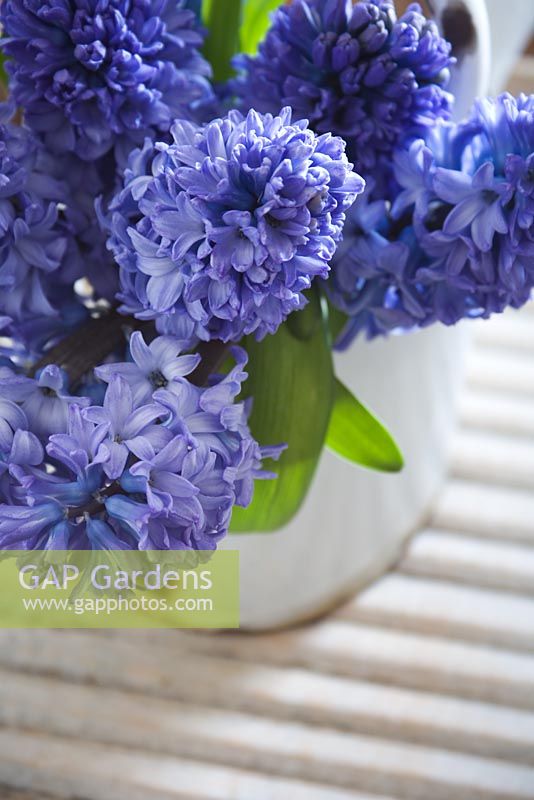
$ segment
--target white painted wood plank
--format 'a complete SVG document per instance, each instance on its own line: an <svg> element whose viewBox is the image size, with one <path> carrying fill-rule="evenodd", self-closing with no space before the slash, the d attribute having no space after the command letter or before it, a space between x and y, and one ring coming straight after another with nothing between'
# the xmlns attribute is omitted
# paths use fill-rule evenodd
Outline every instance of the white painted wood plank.
<svg viewBox="0 0 534 800"><path fill-rule="evenodd" d="M40 792L28 792L10 788L4 785L0 785L0 796L1 800L57 800L57 794L54 798L50 793L45 795Z"/></svg>
<svg viewBox="0 0 534 800"><path fill-rule="evenodd" d="M500 392L476 389L471 389L464 392L459 404L459 419L466 428L486 430L491 432L534 438L534 399ZM534 352L532 357L534 362Z"/></svg>
<svg viewBox="0 0 534 800"><path fill-rule="evenodd" d="M527 353L522 353L515 351L503 352L497 348L493 349L478 347L472 349L467 357L466 373L468 385L487 390L499 390L507 393L532 396L534 392L534 364L531 356Z"/></svg>
<svg viewBox="0 0 534 800"><path fill-rule="evenodd" d="M455 477L480 482L485 482L503 487L510 486L515 488L534 489L534 440L526 440L482 432L462 429L458 434L453 445L451 470Z"/></svg>
<svg viewBox="0 0 534 800"><path fill-rule="evenodd" d="M526 353L534 353L534 314L526 313L526 309L520 312L508 313L493 317L490 322L485 320L474 325L474 340L478 345L496 348L504 348Z"/></svg>
<svg viewBox="0 0 534 800"><path fill-rule="evenodd" d="M73 685L47 678L28 677L5 672L0 675L0 721L8 726L43 730L62 737L79 737L91 741L202 760L209 754L210 761L287 777L295 777L345 788L386 793L394 791L402 797L431 797L435 800L505 800L534 799L534 769L516 764L350 734L231 712L196 707L171 701L131 695L113 690ZM61 703L49 703L52 696L61 697Z"/></svg>
<svg viewBox="0 0 534 800"><path fill-rule="evenodd" d="M215 635L177 635L174 647L176 664L184 651L223 655L229 658L256 663L300 666L313 670L376 682L432 691L525 708L534 709L534 656L528 653L512 652L483 645L445 639L436 635L424 635L333 619L318 625L276 634L248 637L233 634ZM170 641L161 631L114 631L117 637L138 643L139 648Z"/></svg>
<svg viewBox="0 0 534 800"><path fill-rule="evenodd" d="M491 705L322 674L292 667L282 668L234 661L212 655L182 653L176 659L176 650L163 643L143 648L128 640L114 639L99 647L83 632L40 631L22 632L0 631L0 650L4 664L8 663L12 668L56 675L62 679L130 690L191 703L228 708L350 731L421 743L480 755L534 763L534 714Z"/></svg>
<svg viewBox="0 0 534 800"><path fill-rule="evenodd" d="M437 527L505 540L529 543L534 543L534 493L527 491L457 480L449 480L437 500L432 517L432 524Z"/></svg>
<svg viewBox="0 0 534 800"><path fill-rule="evenodd" d="M360 595L337 612L340 617L364 620L399 628L474 640L490 644L534 651L534 599L505 592L491 591L391 573L364 590Z"/></svg>
<svg viewBox="0 0 534 800"><path fill-rule="evenodd" d="M47 791L62 800L169 800L289 800L388 800L377 796L370 797L354 792L290 780L276 778L201 762L194 762L139 750L126 749L70 738L57 738L33 732L0 729L0 780L15 787Z"/></svg>
<svg viewBox="0 0 534 800"><path fill-rule="evenodd" d="M498 542L489 542L483 539L441 531L427 530L415 536L399 566L400 571L426 577L432 577L521 593L534 595L534 547Z"/></svg>

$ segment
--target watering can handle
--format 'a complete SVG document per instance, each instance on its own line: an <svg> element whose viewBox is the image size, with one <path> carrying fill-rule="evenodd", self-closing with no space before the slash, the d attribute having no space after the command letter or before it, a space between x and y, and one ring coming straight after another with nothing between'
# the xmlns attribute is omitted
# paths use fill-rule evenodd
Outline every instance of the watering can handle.
<svg viewBox="0 0 534 800"><path fill-rule="evenodd" d="M448 88L455 96L454 118L461 119L466 116L473 101L476 97L487 94L489 86L490 70L490 33L489 20L485 0L427 0L427 3L443 34L452 44L457 62L451 71L451 81Z"/></svg>

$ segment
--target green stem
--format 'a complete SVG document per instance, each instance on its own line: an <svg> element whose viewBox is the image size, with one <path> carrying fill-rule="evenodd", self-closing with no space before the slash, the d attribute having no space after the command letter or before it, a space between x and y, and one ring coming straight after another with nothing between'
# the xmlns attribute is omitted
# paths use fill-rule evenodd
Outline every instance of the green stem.
<svg viewBox="0 0 534 800"><path fill-rule="evenodd" d="M45 353L43 357L35 364L31 372L32 377L39 370L50 364L55 364L65 370L69 376L69 385L71 390L78 388L84 375L96 365L101 364L108 355L125 343L125 332L130 329L148 328L147 323L140 323L136 318L120 315L116 310L111 310L99 318L92 318L78 328Z"/></svg>
<svg viewBox="0 0 534 800"><path fill-rule="evenodd" d="M199 364L193 372L188 377L189 382L200 387L207 385L210 376L217 373L229 352L230 344L222 342L218 340L212 340L208 342L203 342L199 344L196 350L201 356L201 360Z"/></svg>
<svg viewBox="0 0 534 800"><path fill-rule="evenodd" d="M69 387L71 391L79 387L83 377L97 365L101 364L109 354L125 345L129 331L140 330L149 340L157 336L153 323L122 315L113 309L100 317L90 319L45 353L43 357L35 364L30 372L32 377L41 369L50 364L55 364L65 370L69 377ZM218 371L228 352L230 345L217 340L199 343L197 350L202 358L201 362L189 377L190 382L198 386L205 386L210 376Z"/></svg>
<svg viewBox="0 0 534 800"><path fill-rule="evenodd" d="M208 34L204 49L204 54L213 67L214 78L215 82L223 82L234 74L230 63L232 58L239 50L240 41L239 37L242 15L241 0L211 0L205 20L208 30Z"/></svg>

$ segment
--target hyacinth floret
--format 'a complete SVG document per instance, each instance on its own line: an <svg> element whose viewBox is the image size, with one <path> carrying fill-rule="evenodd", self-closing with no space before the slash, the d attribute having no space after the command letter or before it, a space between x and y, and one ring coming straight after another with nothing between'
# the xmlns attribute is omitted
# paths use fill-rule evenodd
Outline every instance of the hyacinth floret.
<svg viewBox="0 0 534 800"><path fill-rule="evenodd" d="M143 336L139 331L135 331L130 338L129 346L131 361L110 363L96 368L95 373L102 380L109 383L113 376L120 375L125 378L137 401L145 403L149 401L154 392L159 389L178 390L183 386L174 380L189 375L198 365L200 361L200 354L191 354L179 355L185 344L173 337L164 336L158 337L148 344L144 340Z"/></svg>
<svg viewBox="0 0 534 800"><path fill-rule="evenodd" d="M31 430L45 443L51 434L63 432L66 427L68 416L68 408L70 404L87 405L89 400L82 396L71 396L68 391L68 377L64 371L54 364L50 364L39 370L34 378L19 374L10 366L0 367L0 377L2 397L18 403L25 414Z"/></svg>

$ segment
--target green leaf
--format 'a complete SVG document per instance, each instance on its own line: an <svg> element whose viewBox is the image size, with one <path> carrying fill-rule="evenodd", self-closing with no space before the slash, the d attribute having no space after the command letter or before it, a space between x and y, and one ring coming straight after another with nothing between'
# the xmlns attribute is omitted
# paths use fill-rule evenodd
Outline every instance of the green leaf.
<svg viewBox="0 0 534 800"><path fill-rule="evenodd" d="M287 443L288 447L277 462L268 462L265 467L277 473L276 480L256 480L253 501L247 509L234 508L231 532L251 532L275 530L287 523L299 509L307 493L323 448L334 397L334 374L325 321L318 293L313 292L307 307L302 311L294 313L275 335L267 337L259 343L249 339L245 343L250 359L248 367L249 377L245 385L246 394L254 399L250 423L252 432L261 445Z"/></svg>
<svg viewBox="0 0 534 800"><path fill-rule="evenodd" d="M383 424L364 407L340 381L336 379L336 395L326 438L326 446L338 455L352 462L372 469L389 472L396 472L403 468L403 457L396 443Z"/></svg>
<svg viewBox="0 0 534 800"><path fill-rule="evenodd" d="M215 82L221 82L226 80L234 74L231 65L231 59L240 50L241 0L212 0L203 8L203 18L208 29L208 33L204 47L204 55L212 65Z"/></svg>
<svg viewBox="0 0 534 800"><path fill-rule="evenodd" d="M203 0L201 7L201 15L202 21L206 26L210 17L211 11L213 4L213 0Z"/></svg>
<svg viewBox="0 0 534 800"><path fill-rule="evenodd" d="M270 13L282 4L282 0L245 0L243 15L243 22L241 30L241 48L242 52L254 55L257 51L259 43L262 41L270 25Z"/></svg>

